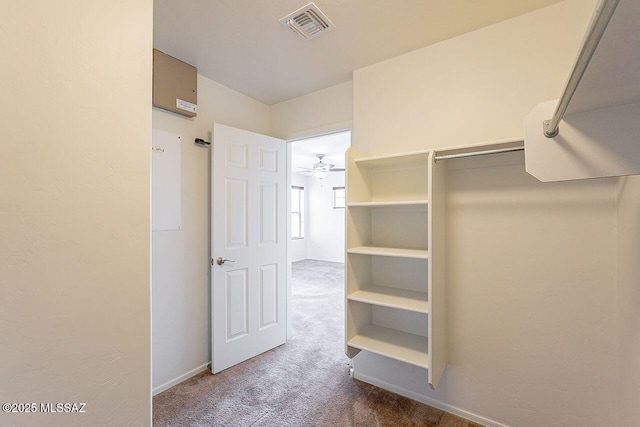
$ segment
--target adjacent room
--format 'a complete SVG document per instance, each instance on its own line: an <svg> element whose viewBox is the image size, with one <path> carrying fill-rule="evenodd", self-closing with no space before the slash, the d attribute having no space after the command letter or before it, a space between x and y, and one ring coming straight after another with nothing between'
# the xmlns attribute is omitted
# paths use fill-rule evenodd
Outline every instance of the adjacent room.
<svg viewBox="0 0 640 427"><path fill-rule="evenodd" d="M296 0L143 0L96 2L8 1L0 19L3 152L0 158L0 393L2 426L128 425L133 426L499 426L637 427L640 423L640 148L640 2L633 0Z"/></svg>
<svg viewBox="0 0 640 427"><path fill-rule="evenodd" d="M297 262L302 260L331 262L344 264L345 244L345 154L351 140L351 131L345 131L291 142L291 170L290 174L291 184L291 236L290 249L292 262Z"/></svg>

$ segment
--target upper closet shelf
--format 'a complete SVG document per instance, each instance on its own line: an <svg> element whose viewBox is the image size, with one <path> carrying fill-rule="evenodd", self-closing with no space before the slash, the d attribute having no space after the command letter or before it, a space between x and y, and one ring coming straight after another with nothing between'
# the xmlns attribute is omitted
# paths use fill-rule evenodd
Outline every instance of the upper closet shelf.
<svg viewBox="0 0 640 427"><path fill-rule="evenodd" d="M565 89L560 99L541 103L525 118L525 151L527 172L544 182L640 174L640 145L637 141L640 129L640 48L640 0L601 0L598 4Z"/></svg>
<svg viewBox="0 0 640 427"><path fill-rule="evenodd" d="M417 151L415 152L411 152L398 154L364 157L358 158L354 161L356 165L374 168L400 166L411 163L428 162L429 155L430 151Z"/></svg>

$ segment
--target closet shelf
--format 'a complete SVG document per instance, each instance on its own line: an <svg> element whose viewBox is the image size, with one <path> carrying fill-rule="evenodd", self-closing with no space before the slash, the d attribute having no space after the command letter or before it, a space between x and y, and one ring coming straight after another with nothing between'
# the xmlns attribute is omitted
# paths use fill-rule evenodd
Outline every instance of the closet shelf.
<svg viewBox="0 0 640 427"><path fill-rule="evenodd" d="M379 256L395 257L421 259L428 259L428 251L420 249L397 248L366 246L360 246L348 249L347 248L347 253Z"/></svg>
<svg viewBox="0 0 640 427"><path fill-rule="evenodd" d="M351 202L347 203L347 207L388 207L411 206L428 206L428 200L424 199L422 200L411 200L389 201L379 201L357 202Z"/></svg>
<svg viewBox="0 0 640 427"><path fill-rule="evenodd" d="M401 331L387 328L371 324L364 326L361 332L348 341L348 346L374 353L417 366L424 368L428 368L427 338Z"/></svg>
<svg viewBox="0 0 640 427"><path fill-rule="evenodd" d="M417 163L421 162L425 164L428 164L429 151L416 151L416 152L366 157L358 158L354 160L355 165L374 168L383 167L404 166L411 163Z"/></svg>
<svg viewBox="0 0 640 427"><path fill-rule="evenodd" d="M377 286L370 286L354 292L347 297L348 300L356 301L381 306L406 310L427 314L428 312L427 293L396 288Z"/></svg>

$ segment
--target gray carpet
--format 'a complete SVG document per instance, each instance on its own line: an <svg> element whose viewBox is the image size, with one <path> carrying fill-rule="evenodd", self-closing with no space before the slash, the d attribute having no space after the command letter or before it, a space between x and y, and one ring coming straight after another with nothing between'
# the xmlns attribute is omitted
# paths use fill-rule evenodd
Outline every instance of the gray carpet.
<svg viewBox="0 0 640 427"><path fill-rule="evenodd" d="M202 373L154 397L153 402L153 421L156 426L418 426L469 427L478 425L444 412L350 378L348 374L348 359L344 353L344 264L306 260L293 263L293 322L295 337L284 345L228 369L214 376L209 372Z"/></svg>

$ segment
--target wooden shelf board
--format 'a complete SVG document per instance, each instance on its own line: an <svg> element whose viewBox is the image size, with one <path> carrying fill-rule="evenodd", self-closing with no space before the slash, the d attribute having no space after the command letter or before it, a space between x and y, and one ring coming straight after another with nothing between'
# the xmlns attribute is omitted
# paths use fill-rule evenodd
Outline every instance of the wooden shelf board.
<svg viewBox="0 0 640 427"><path fill-rule="evenodd" d="M427 206L429 201L425 199L423 200L412 200L390 201L378 201L356 202L351 202L347 203L347 207L380 207L407 206Z"/></svg>
<svg viewBox="0 0 640 427"><path fill-rule="evenodd" d="M369 286L369 287L356 291L349 295L346 299L376 305L412 311L425 314L428 313L427 293L395 288L379 286Z"/></svg>
<svg viewBox="0 0 640 427"><path fill-rule="evenodd" d="M362 157L354 160L357 165L368 167L382 167L399 166L413 163L424 162L426 165L428 161L429 151L418 151L406 153L386 155L366 157Z"/></svg>
<svg viewBox="0 0 640 427"><path fill-rule="evenodd" d="M369 255L380 256L399 257L403 258L428 259L428 251L420 249L398 248L377 247L371 246L361 246L358 247L347 249L347 253Z"/></svg>
<svg viewBox="0 0 640 427"><path fill-rule="evenodd" d="M427 338L409 333L370 324L364 327L361 333L357 335L348 341L348 346L359 349L364 350L407 363L424 368L428 368Z"/></svg>

